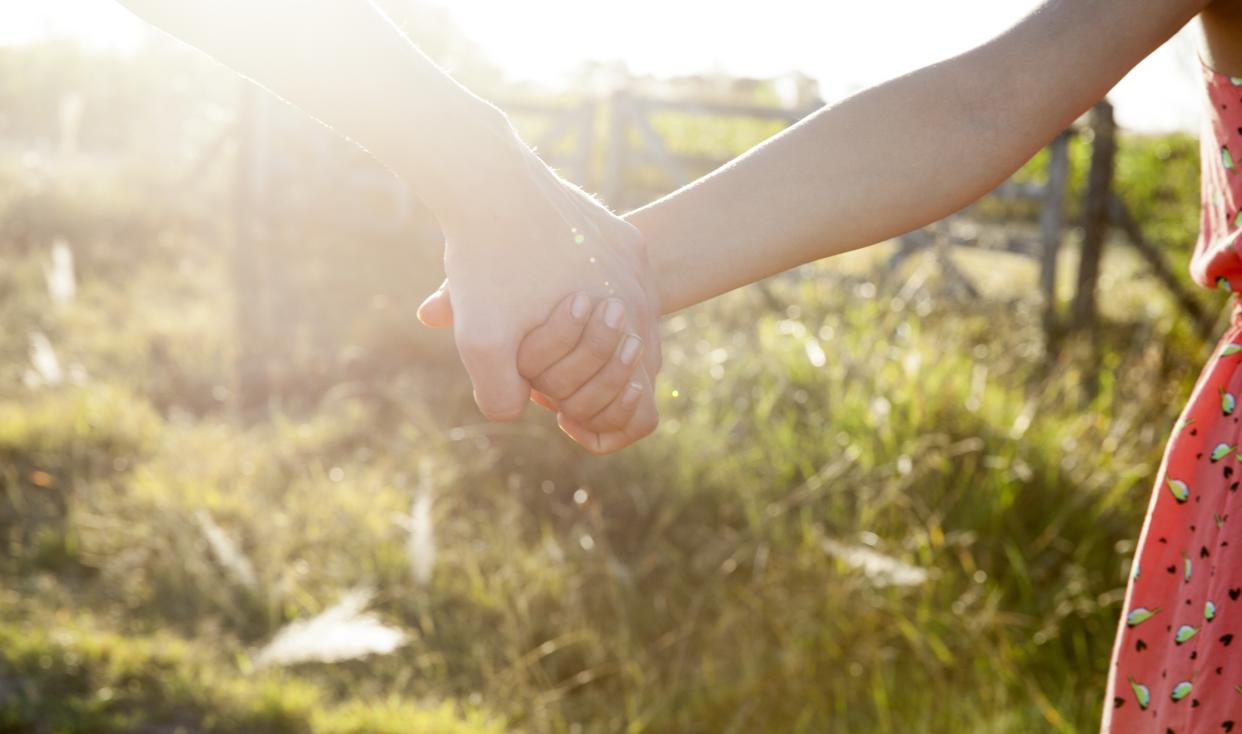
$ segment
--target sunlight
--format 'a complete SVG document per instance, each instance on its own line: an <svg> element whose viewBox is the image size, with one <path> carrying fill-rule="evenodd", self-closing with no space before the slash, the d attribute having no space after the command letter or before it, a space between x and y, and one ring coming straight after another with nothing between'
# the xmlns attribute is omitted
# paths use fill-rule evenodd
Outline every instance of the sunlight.
<svg viewBox="0 0 1242 734"><path fill-rule="evenodd" d="M751 77L772 77L798 70L818 80L825 98L831 100L959 52L998 33L1038 5L1039 0L952 0L932 5L905 0L881 4L771 0L762 15L743 5L633 0L620 12L615 5L567 0L532 0L519 4L482 0L427 0L444 8L474 42L513 79L563 87L583 62L623 61L635 73L669 76L714 72ZM1187 79L1194 74L1191 34L1185 30L1125 78L1112 94L1122 126L1142 131L1197 130L1199 101ZM93 47L137 49L150 32L117 3L86 0L49 0L36 4L12 4L0 10L0 44L24 43L43 38L71 38Z"/></svg>
<svg viewBox="0 0 1242 734"><path fill-rule="evenodd" d="M571 0L532 0L518 4L481 0L432 0L445 8L481 49L513 77L563 83L584 60L623 61L633 72L661 76L714 72L751 77L772 77L798 70L818 80L825 98L832 100L960 52L999 33L1039 5L1040 0L950 0L933 4L902 0L885 3L807 3L796 0L769 0L761 13L750 5L652 0L631 0L621 12L615 5ZM1187 78L1194 79L1192 34L1185 30L1125 78L1112 95L1121 125L1138 130L1197 130L1199 100Z"/></svg>
<svg viewBox="0 0 1242 734"><path fill-rule="evenodd" d="M1242 178L1242 79L1202 73L1177 8L1152 0L1141 14L1123 0L944 0L940 3L497 0L11 0L0 6L0 706L0 731L514 732L931 732L1164 731L1196 706L1216 732L1242 720L1242 688L1225 671L1242 574L1225 540L1238 534L1235 492L1242 484ZM1123 26L1169 42L1102 99L1126 60ZM1242 38L1207 14L1215 59L1242 52ZM1044 1L1051 16L962 57Z"/></svg>
<svg viewBox="0 0 1242 734"><path fill-rule="evenodd" d="M92 0L42 0L38 3L12 3L0 8L0 45L19 44L47 38L61 38L73 40L92 47L131 50L137 48L148 31L145 25L117 3Z"/></svg>

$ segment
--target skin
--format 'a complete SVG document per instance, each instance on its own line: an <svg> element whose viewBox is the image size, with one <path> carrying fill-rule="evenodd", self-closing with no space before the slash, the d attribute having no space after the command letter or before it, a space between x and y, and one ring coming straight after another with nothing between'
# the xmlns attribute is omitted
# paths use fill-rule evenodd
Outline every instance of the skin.
<svg viewBox="0 0 1242 734"><path fill-rule="evenodd" d="M639 367L645 345L635 335L624 333L624 314L622 304L614 298L600 301L590 315L576 316L572 302L583 294L566 298L543 324L526 336L518 353L519 371L531 377L536 402L559 413L558 424L574 440L595 453L611 453L643 437L637 432L655 427L654 402L650 399L651 387ZM617 326L608 326L609 310L621 312ZM586 416L579 420L569 416ZM640 427L631 433L631 426Z"/></svg>
<svg viewBox="0 0 1242 734"><path fill-rule="evenodd" d="M1235 0L1217 0L1206 7L1199 16L1200 36L1200 53L1204 61L1212 68L1232 76L1242 76L1242 3Z"/></svg>
<svg viewBox="0 0 1242 734"><path fill-rule="evenodd" d="M444 74L404 36L373 3L357 0L216 0L191 4L172 0L121 0L133 12L277 94L372 153L406 181L439 219L445 238L444 265L453 292L442 295L451 305L456 346L474 385L476 401L484 415L497 421L517 418L531 397L531 383L517 368L521 339L541 325L565 295L582 291L596 300L613 297L625 305L627 329L646 345L633 380L644 387L637 409L615 415L604 432L576 436L602 451L651 433L657 420L650 384L661 363L655 328L660 309L643 239L637 230L555 174L522 143L503 114ZM574 371L555 367L554 382Z"/></svg>

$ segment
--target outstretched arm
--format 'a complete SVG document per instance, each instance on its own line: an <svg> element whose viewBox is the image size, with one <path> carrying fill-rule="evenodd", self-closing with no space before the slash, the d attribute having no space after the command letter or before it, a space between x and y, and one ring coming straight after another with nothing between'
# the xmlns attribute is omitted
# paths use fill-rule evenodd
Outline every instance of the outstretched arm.
<svg viewBox="0 0 1242 734"><path fill-rule="evenodd" d="M865 91L814 114L708 176L625 217L646 235L665 311L671 312L800 264L879 242L949 215L991 190L1101 97L1136 64L1176 32L1207 4L1205 0L1050 0L1010 30L976 49Z"/></svg>
<svg viewBox="0 0 1242 734"><path fill-rule="evenodd" d="M521 142L503 114L446 76L393 25L374 3L363 0L215 0L206 3L175 0L122 0L134 13L195 46L297 106L365 148L405 179L439 219L445 234L445 267L452 290L455 336L460 355L474 383L477 403L491 419L515 418L529 400L530 386L517 370L518 345L568 293L584 292L598 299L613 296L625 303L630 331L647 343L641 380L650 381L660 365L655 322L659 309L642 241L635 229L559 178ZM654 405L638 412L626 435L641 436L655 427Z"/></svg>
<svg viewBox="0 0 1242 734"><path fill-rule="evenodd" d="M472 201L473 188L503 165L515 168L520 162L514 137L504 114L445 75L372 3L365 0L214 0L210 2L181 2L177 0L119 0L138 16L207 54L297 106L346 137L361 145L405 179L438 217L454 217Z"/></svg>

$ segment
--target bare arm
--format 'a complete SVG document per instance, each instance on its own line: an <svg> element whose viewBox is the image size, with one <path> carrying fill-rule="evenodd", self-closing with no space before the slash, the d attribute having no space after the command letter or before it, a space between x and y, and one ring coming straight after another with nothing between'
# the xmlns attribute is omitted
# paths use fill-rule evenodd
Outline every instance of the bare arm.
<svg viewBox="0 0 1242 734"><path fill-rule="evenodd" d="M214 0L210 2L182 2L170 0L120 0L125 6L154 25L205 52L246 77L296 105L341 134L364 147L405 179L440 218L456 215L484 175L494 175L497 165L518 166L517 143L502 112L474 95L438 69L373 3L362 0Z"/></svg>
<svg viewBox="0 0 1242 734"><path fill-rule="evenodd" d="M947 216L991 190L1103 95L1138 62L1175 33L1208 3L1204 0L1050 0L1010 30L976 49L865 91L813 115L704 178L626 217L646 235L665 311L670 312L800 264L878 242Z"/></svg>

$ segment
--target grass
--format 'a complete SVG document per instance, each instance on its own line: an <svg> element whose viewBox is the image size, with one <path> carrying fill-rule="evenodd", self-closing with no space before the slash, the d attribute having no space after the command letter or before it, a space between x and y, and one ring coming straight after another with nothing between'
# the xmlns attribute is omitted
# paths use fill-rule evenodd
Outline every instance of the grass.
<svg viewBox="0 0 1242 734"><path fill-rule="evenodd" d="M220 662L208 644L192 645L166 634L125 637L93 629L78 620L71 625L0 624L0 642L5 652L0 664L0 731L126 732L137 731L264 732L329 732L333 734L424 731L451 734L496 734L505 730L502 721L477 709L446 703L421 705L393 698L332 704L322 687L279 675L238 676L227 672L231 666Z"/></svg>
<svg viewBox="0 0 1242 734"><path fill-rule="evenodd" d="M0 451L6 512L0 710L5 730L136 730L396 731L705 732L734 731L1089 731L1096 720L1128 560L1165 435L1190 383L1199 346L1169 317L1110 323L1104 337L1109 377L1088 405L1073 355L1048 366L1041 354L1037 305L1020 296L1008 302L952 303L927 288L906 298L849 276L847 263L783 277L769 291L785 310L760 310L757 291L747 290L671 319L662 400L666 420L659 436L620 456L595 460L573 449L540 417L507 428L478 422L461 381L430 411L423 379L396 381L382 393L329 401L316 410L240 427L224 414L163 414L125 375L10 397L0 404ZM283 623L310 616L359 583L375 588L378 614L413 637L394 654L334 665L305 664L277 674L253 671L253 654ZM433 492L438 561L430 585L415 584L398 522L420 490ZM920 586L887 586L825 550L828 541L867 548L931 573ZM194 516L205 510L255 569L255 584L243 584L214 553ZM49 324L71 340L72 311Z"/></svg>

